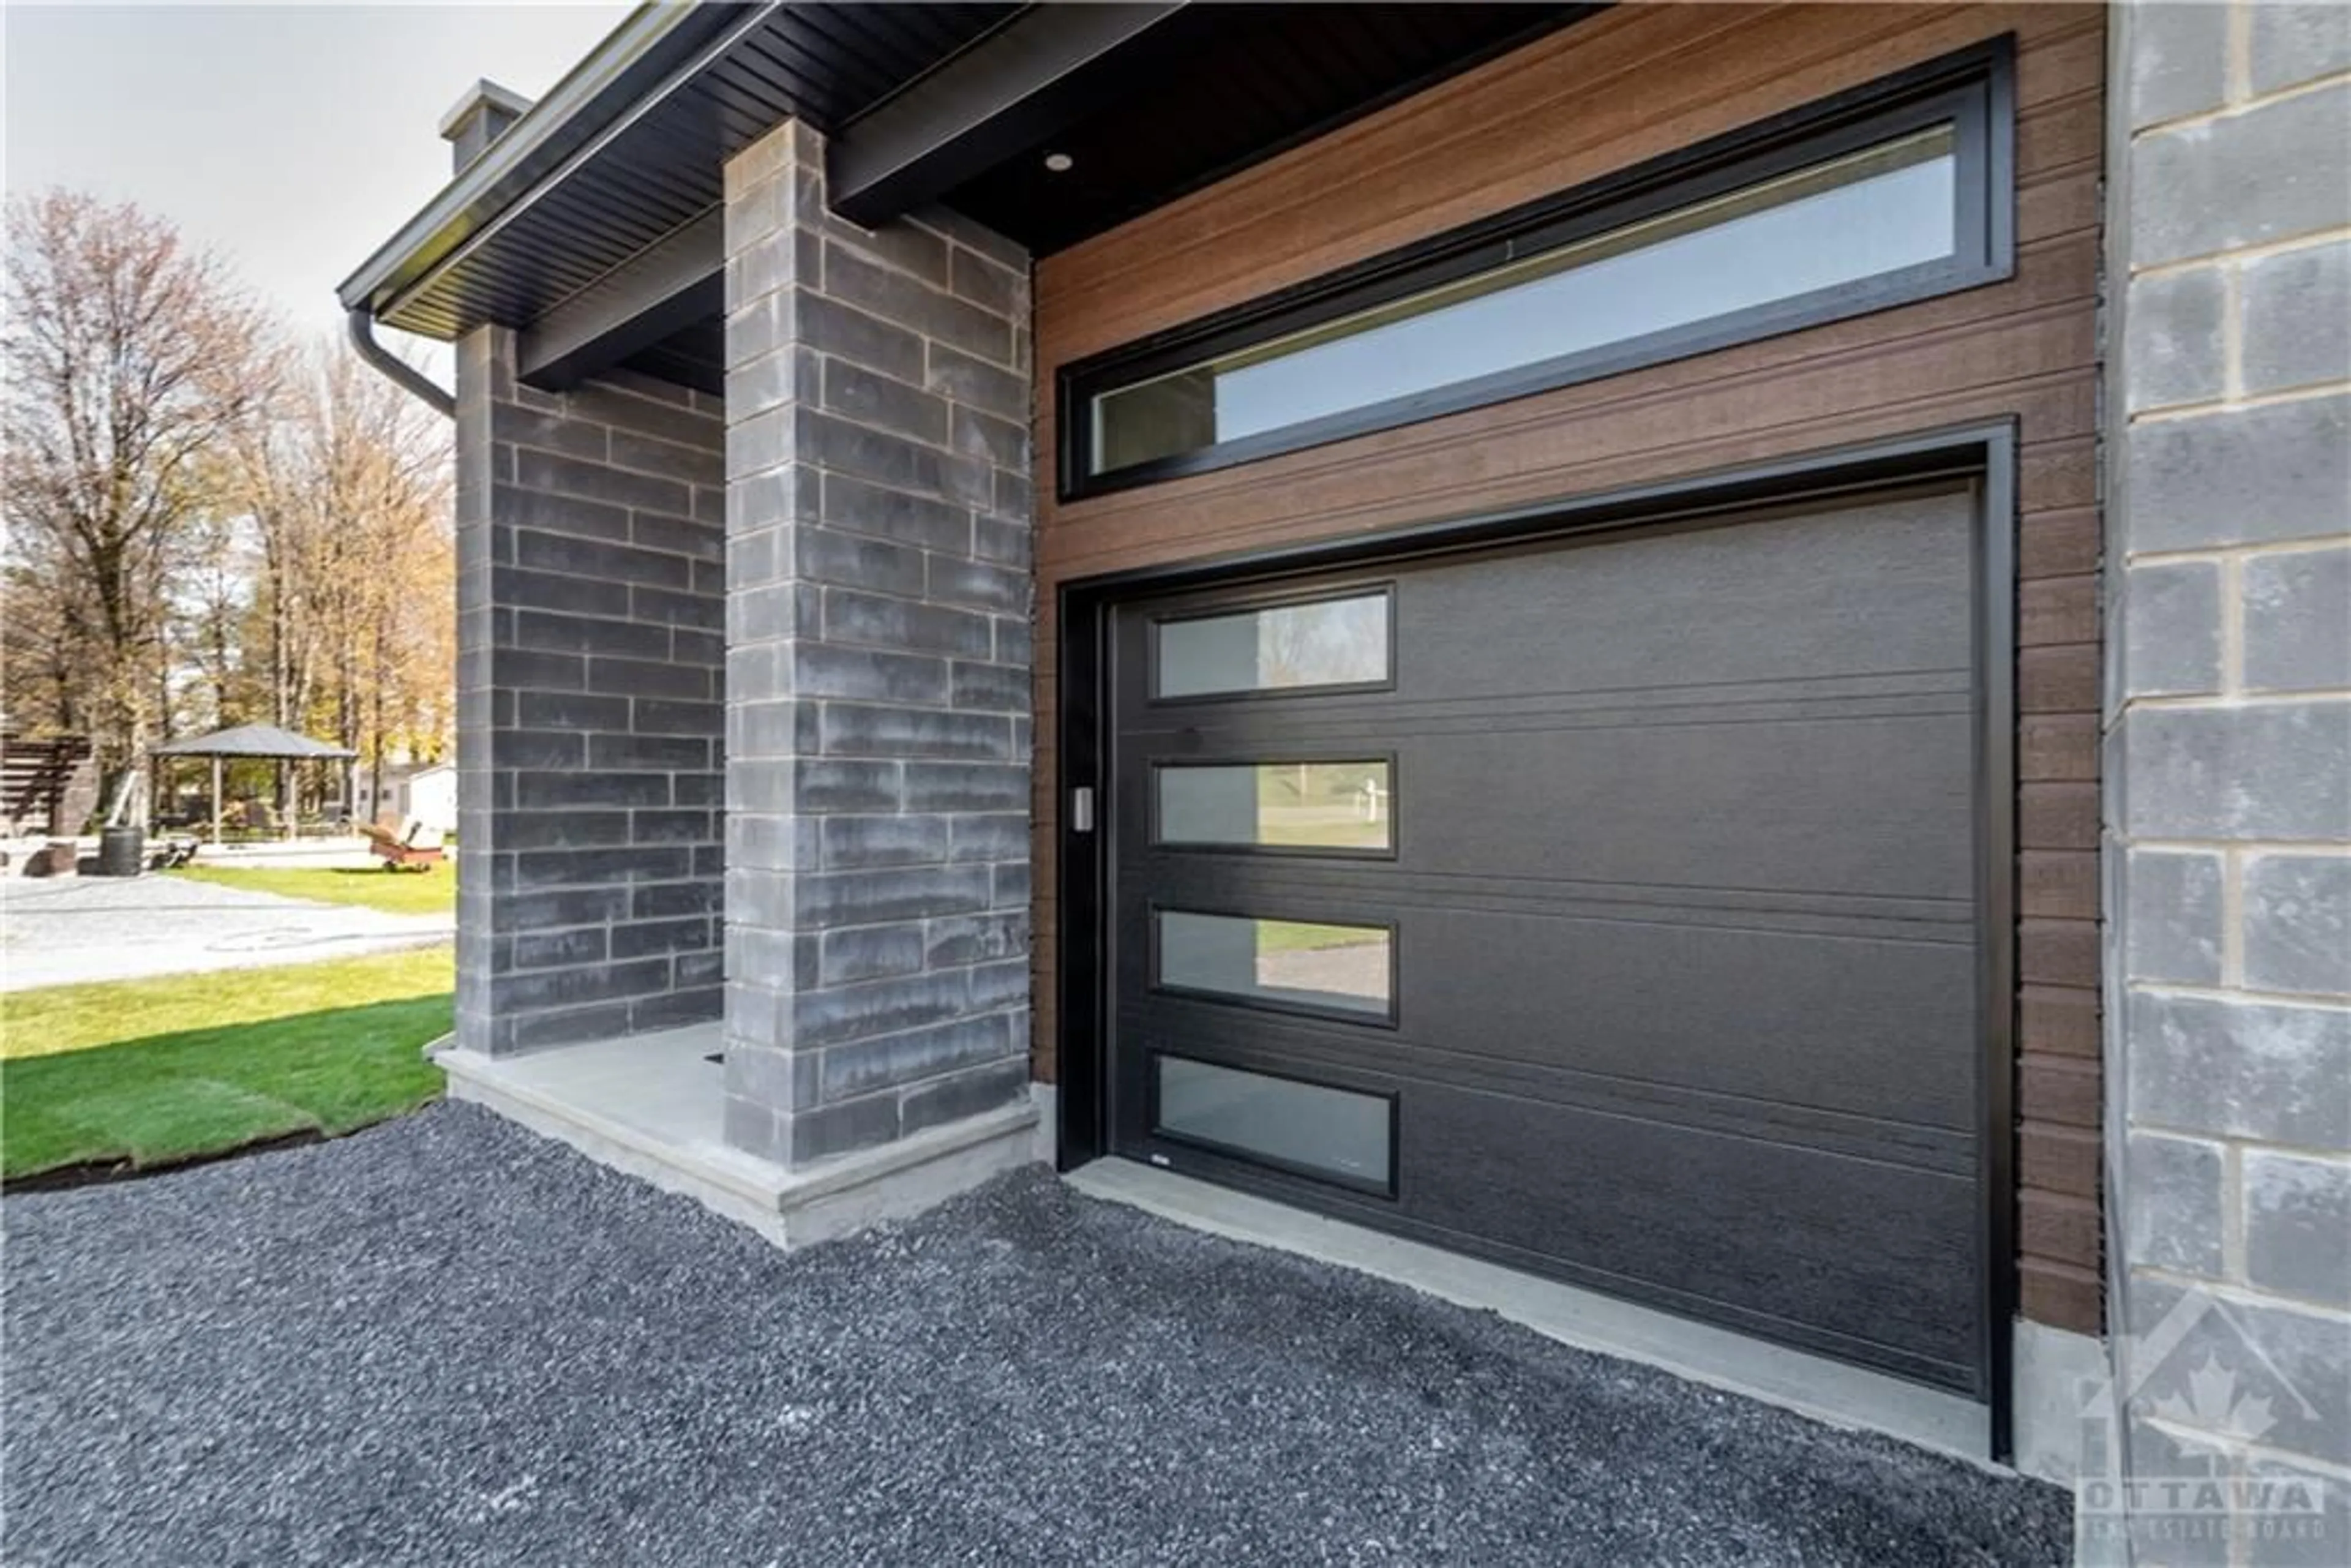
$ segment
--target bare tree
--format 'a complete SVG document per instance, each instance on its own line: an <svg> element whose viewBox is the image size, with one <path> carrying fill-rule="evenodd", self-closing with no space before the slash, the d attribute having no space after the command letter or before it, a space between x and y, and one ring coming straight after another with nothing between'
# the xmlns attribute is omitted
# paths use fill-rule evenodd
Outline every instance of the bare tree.
<svg viewBox="0 0 2351 1568"><path fill-rule="evenodd" d="M84 707L89 684L81 653L89 640L83 610L88 595L71 591L70 566L54 548L57 541L14 531L5 568L0 568L0 683L8 727L38 733L79 734L88 728Z"/></svg>
<svg viewBox="0 0 2351 1568"><path fill-rule="evenodd" d="M6 548L0 590L0 705L14 724L91 733L111 786L174 723L225 724L254 716L340 739L380 772L388 759L437 759L450 742L454 646L448 429L335 345L298 357L283 351L266 319L210 257L187 252L170 225L136 209L57 192L10 204L7 214Z"/></svg>
<svg viewBox="0 0 2351 1568"><path fill-rule="evenodd" d="M185 570L179 575L174 664L191 671L204 699L195 722L204 728L216 728L243 721L256 709L254 672L244 643L244 622L252 601L250 529L233 504L216 503L205 510L192 530Z"/></svg>
<svg viewBox="0 0 2351 1568"><path fill-rule="evenodd" d="M378 798L388 752L435 757L446 745L453 656L454 558L449 535L448 428L337 346L323 346L289 382L277 420L247 433L235 448L235 483L258 559L246 643L266 649L270 705L276 723L334 737L369 759Z"/></svg>
<svg viewBox="0 0 2351 1568"><path fill-rule="evenodd" d="M55 645L72 648L74 665L59 704L90 728L109 786L144 755L167 683L168 577L203 503L202 461L257 416L269 389L258 350L267 336L265 317L211 256L186 249L172 225L131 205L107 206L86 195L56 191L10 202L6 211L5 456L0 478L8 520L12 601L19 591L45 597L60 625Z"/></svg>
<svg viewBox="0 0 2351 1568"><path fill-rule="evenodd" d="M376 799L388 750L437 753L444 736L427 732L425 719L439 719L453 671L447 657L454 619L454 552L449 534L449 429L401 390L364 367L338 344L318 368L305 427L321 497L312 514L330 522L318 558L329 574L310 594L310 615L332 698L331 724L340 742L368 758Z"/></svg>

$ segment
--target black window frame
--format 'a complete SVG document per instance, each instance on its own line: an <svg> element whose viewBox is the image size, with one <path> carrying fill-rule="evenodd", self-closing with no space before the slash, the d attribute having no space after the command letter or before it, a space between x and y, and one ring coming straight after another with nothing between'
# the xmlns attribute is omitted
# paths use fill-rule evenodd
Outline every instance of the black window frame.
<svg viewBox="0 0 2351 1568"><path fill-rule="evenodd" d="M1240 465L2006 280L2015 276L2014 37L2005 36L1294 287L1061 367L1056 377L1059 499L1065 503ZM1948 120L1954 127L1958 240L1951 256L1802 295L1097 474L1090 473L1096 396L1507 266L1528 257L1688 207Z"/></svg>

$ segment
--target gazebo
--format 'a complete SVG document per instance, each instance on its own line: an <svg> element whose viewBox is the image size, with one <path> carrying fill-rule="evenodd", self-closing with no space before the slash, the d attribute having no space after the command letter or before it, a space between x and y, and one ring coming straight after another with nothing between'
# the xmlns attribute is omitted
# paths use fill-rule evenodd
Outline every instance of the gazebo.
<svg viewBox="0 0 2351 1568"><path fill-rule="evenodd" d="M246 724L187 739L166 743L152 749L153 758L209 758L212 765L211 802L214 844L222 842L225 763L235 758L285 761L340 760L348 764L358 753L266 724ZM295 816L289 774L284 808L286 837L294 837Z"/></svg>

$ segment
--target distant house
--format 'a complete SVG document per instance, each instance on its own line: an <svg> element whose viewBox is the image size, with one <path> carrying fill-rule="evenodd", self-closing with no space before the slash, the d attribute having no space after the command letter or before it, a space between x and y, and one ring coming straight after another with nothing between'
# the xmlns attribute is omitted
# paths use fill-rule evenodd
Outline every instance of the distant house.
<svg viewBox="0 0 2351 1568"><path fill-rule="evenodd" d="M416 820L444 832L455 831L457 769L452 762L388 766L382 769L380 794L370 768L357 768L353 784L354 819L366 823L393 817L402 823Z"/></svg>
<svg viewBox="0 0 2351 1568"><path fill-rule="evenodd" d="M643 6L536 106L485 83L447 117L454 180L341 286L361 346L378 323L455 343L455 397L379 360L455 414L462 867L453 1087L794 1242L922 1203L1049 1150L1118 1181L1215 1186L1616 1299L1774 1366L1802 1356L1818 1405L1870 1423L1924 1409L1956 1446L2045 1470L2071 1464L2075 1387L2172 1275L2220 1285L2259 1335L2351 1332L2340 1241L2351 1141L2351 677L2342 636L2350 507L2351 6L795 4ZM2351 1415L2272 1434L2258 1461L2351 1455ZM1373 812L1275 810L1366 787Z"/></svg>

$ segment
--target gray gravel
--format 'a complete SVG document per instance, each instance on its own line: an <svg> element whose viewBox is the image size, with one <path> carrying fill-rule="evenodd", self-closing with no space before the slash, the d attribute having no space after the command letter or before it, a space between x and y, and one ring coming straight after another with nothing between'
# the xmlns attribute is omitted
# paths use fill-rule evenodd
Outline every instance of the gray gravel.
<svg viewBox="0 0 2351 1568"><path fill-rule="evenodd" d="M1507 1323L1332 1268L1216 1239L1074 1194L1040 1173L1009 1177L910 1225L787 1258L747 1232L465 1106L447 1106L345 1140L127 1184L6 1199L5 1556L12 1564L229 1563L2052 1563L2064 1559L2070 1509L2064 1495L1558 1345Z"/></svg>

